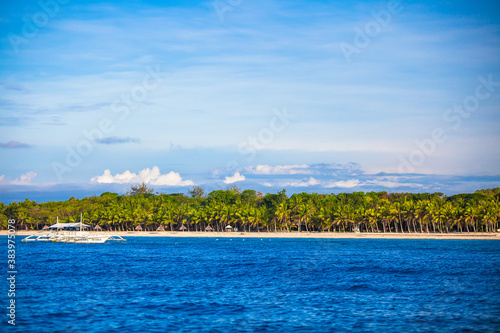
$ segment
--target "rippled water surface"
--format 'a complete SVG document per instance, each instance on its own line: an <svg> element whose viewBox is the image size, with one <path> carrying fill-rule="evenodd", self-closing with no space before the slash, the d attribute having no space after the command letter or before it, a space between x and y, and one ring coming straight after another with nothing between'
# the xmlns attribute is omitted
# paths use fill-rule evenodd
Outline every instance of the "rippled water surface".
<svg viewBox="0 0 500 333"><path fill-rule="evenodd" d="M472 331L491 332L500 331L500 241L414 240L260 239L166 238L130 237L126 243L96 244L17 243L17 330L25 332L126 332L130 331L181 332L269 332ZM4 318L1 327L3 331L13 331Z"/></svg>

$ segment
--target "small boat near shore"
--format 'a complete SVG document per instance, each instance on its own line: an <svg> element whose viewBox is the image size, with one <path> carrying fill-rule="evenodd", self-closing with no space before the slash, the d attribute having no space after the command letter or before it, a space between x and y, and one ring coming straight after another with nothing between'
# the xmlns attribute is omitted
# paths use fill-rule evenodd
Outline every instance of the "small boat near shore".
<svg viewBox="0 0 500 333"><path fill-rule="evenodd" d="M24 242L49 242L72 243L104 243L107 241L125 241L127 240L117 235L113 235L95 234L89 231L85 231L83 230L93 228L89 225L83 224L81 215L80 222L72 223L59 223L57 218L57 223L49 227L49 232L39 235L33 234L21 240Z"/></svg>

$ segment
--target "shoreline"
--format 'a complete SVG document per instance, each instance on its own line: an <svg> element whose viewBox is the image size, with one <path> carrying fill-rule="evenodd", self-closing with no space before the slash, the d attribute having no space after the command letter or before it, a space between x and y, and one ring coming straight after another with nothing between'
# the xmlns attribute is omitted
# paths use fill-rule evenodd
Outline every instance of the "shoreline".
<svg viewBox="0 0 500 333"><path fill-rule="evenodd" d="M451 233L447 234L435 233L424 234L416 233L353 233L313 232L289 232L219 232L173 231L119 231L115 232L111 231L91 231L91 234L116 235L123 237L168 237L181 238L194 237L217 238L302 238L325 239L423 239L464 240L500 240L500 233ZM47 231L20 230L15 232L16 236L42 235ZM9 234L7 230L0 230L0 236L6 236Z"/></svg>

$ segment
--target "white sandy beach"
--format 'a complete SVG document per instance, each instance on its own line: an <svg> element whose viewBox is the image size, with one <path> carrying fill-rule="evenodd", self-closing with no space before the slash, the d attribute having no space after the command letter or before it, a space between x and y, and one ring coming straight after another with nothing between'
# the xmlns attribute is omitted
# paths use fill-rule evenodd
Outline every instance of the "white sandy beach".
<svg viewBox="0 0 500 333"><path fill-rule="evenodd" d="M99 232L91 232L97 234L103 234L118 235L125 238L130 237L201 237L224 238L307 238L330 239L438 239L487 240L500 240L500 233L451 233L447 234L433 233L428 234L412 233L348 233L308 232L251 232L203 232L187 231L183 232L179 231L171 232L134 231L126 232L101 231ZM34 234L42 234L46 231L30 231L22 230L15 233L16 236L28 236ZM0 235L8 235L7 230L1 230Z"/></svg>

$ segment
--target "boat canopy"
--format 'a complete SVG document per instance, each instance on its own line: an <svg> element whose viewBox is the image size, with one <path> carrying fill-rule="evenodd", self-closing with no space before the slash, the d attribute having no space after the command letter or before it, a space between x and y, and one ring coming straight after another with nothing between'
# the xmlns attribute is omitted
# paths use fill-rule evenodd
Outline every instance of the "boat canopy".
<svg viewBox="0 0 500 333"><path fill-rule="evenodd" d="M82 228L89 227L91 226L82 223L82 224L78 222L76 223L57 223L55 224L50 226L50 229L59 229L76 228L80 228L80 225Z"/></svg>

